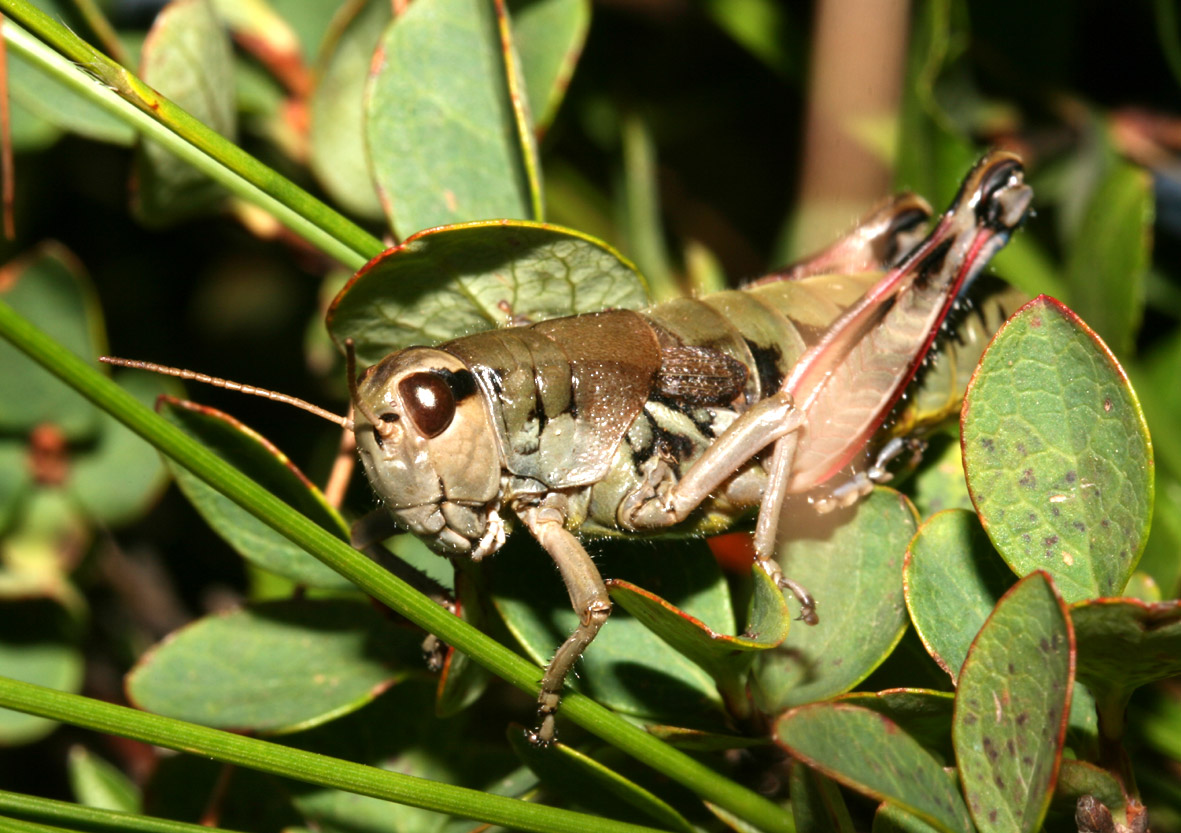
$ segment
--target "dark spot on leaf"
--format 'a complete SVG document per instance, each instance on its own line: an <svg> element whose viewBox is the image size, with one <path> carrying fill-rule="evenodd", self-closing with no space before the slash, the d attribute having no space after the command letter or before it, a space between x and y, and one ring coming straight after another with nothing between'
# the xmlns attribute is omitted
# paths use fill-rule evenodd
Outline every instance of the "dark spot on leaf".
<svg viewBox="0 0 1181 833"><path fill-rule="evenodd" d="M1056 517L1060 515L1060 509L1056 506L1051 506L1051 512L1052 516Z"/></svg>
<svg viewBox="0 0 1181 833"><path fill-rule="evenodd" d="M1036 522L1037 520L1037 515L1034 513L1029 513L1028 516L1028 520L1031 522Z"/></svg>
<svg viewBox="0 0 1181 833"><path fill-rule="evenodd" d="M1014 741L1011 737L1006 743L1006 748L1008 752L1011 756L1016 756L1016 749Z"/></svg>
<svg viewBox="0 0 1181 833"><path fill-rule="evenodd" d="M1018 481L1020 485L1032 488L1036 486L1036 477L1032 469L1024 469L1022 478Z"/></svg>
<svg viewBox="0 0 1181 833"><path fill-rule="evenodd" d="M1030 543L1033 537L1028 533L1023 533L1021 537L1024 543Z"/></svg>
<svg viewBox="0 0 1181 833"><path fill-rule="evenodd" d="M986 438L981 438L981 445L986 451L991 452L993 451L995 446L994 442L990 439Z"/></svg>
<svg viewBox="0 0 1181 833"><path fill-rule="evenodd" d="M1086 528L1085 524L1081 521L1076 520L1072 522L1072 526L1079 532L1085 532Z"/></svg>
<svg viewBox="0 0 1181 833"><path fill-rule="evenodd" d="M1110 525L1110 521L1107 519L1102 519L1101 524L1102 528L1107 529Z"/></svg>
<svg viewBox="0 0 1181 833"><path fill-rule="evenodd" d="M1055 545L1059 542L1059 537L1056 535L1051 535L1044 539L1043 544L1048 547L1051 547Z"/></svg>
<svg viewBox="0 0 1181 833"><path fill-rule="evenodd" d="M996 786L1000 789L1004 789L1005 785L1003 778L998 774L994 778L994 782Z"/></svg>
<svg viewBox="0 0 1181 833"><path fill-rule="evenodd" d="M999 753L992 742L990 738L986 737L983 740L983 747L986 754L990 761L995 761L999 758Z"/></svg>
<svg viewBox="0 0 1181 833"><path fill-rule="evenodd" d="M1028 712L1020 712L1016 718L1016 722L1019 727L1024 726L1028 719Z"/></svg>
<svg viewBox="0 0 1181 833"><path fill-rule="evenodd" d="M1017 451L1023 456L1027 456L1027 451L1023 443L1017 441L1016 446Z"/></svg>
<svg viewBox="0 0 1181 833"><path fill-rule="evenodd" d="M995 809L989 811L988 816L990 822L995 823L997 819L998 815L998 811Z"/></svg>
<svg viewBox="0 0 1181 833"><path fill-rule="evenodd" d="M1074 483L1077 479L1077 473L1073 470L1066 472L1065 477L1066 483Z"/></svg>
<svg viewBox="0 0 1181 833"><path fill-rule="evenodd" d="M1007 668L1010 675L1014 674L1016 670L1015 665L1011 662L1009 662Z"/></svg>
<svg viewBox="0 0 1181 833"><path fill-rule="evenodd" d="M1043 636L1039 641L1039 646L1040 650L1044 653L1048 653L1050 649L1049 643Z"/></svg>
<svg viewBox="0 0 1181 833"><path fill-rule="evenodd" d="M968 713L970 714L965 715L964 720L965 725L975 725L977 721L977 716L974 714Z"/></svg>

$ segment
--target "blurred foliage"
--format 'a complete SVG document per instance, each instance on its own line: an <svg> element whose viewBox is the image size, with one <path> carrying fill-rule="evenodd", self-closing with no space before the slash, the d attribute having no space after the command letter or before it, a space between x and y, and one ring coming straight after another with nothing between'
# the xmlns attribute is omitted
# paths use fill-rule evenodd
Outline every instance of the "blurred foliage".
<svg viewBox="0 0 1181 833"><path fill-rule="evenodd" d="M1106 502L1082 514L1041 518L1006 541L995 513L961 510L925 517L902 565L916 511L969 505L956 453L932 454L901 494L883 490L825 530L791 542L809 588L861 576L839 630L791 633L781 653L732 633L775 616L761 590L720 569L703 544L597 548L619 609L584 663L579 688L703 756L722 773L787 801L800 831L840 828L1073 829L1074 798L1104 796L1120 823L1135 823L1112 776L1137 783L1155 831L1181 831L1181 624L1181 554L1181 25L1172 2L914 0L908 30L881 33L907 43L902 97L886 122L848 127L848 141L938 208L948 204L970 163L993 144L1021 153L1037 209L993 269L1027 294L1053 294L1093 329L1051 303L1012 323L973 390L974 436L1011 441L989 416L1027 393L1063 400L1043 420L1079 426L1086 442L1049 442L1046 487L1068 470L1097 471ZM814 6L770 1L509 0L512 48L504 52L496 5L478 0L415 0L395 24L386 0L176 0L157 18L158 3L115 0L101 4L118 37L99 36L77 4L38 2L104 50L139 56L141 76L267 164L390 241L445 223L502 216L575 228L580 255L618 282L567 311L640 298L634 261L654 298L748 279L775 269L787 219L810 209L795 198L803 169ZM291 745L514 796L533 796L663 828L719 829L727 817L570 727L561 759L541 758L504 727L531 716L533 704L452 654L438 686L415 654L419 634L385 619L270 530L246 529L220 496L179 480L208 523L172 488L156 455L127 431L0 345L0 674L235 729L286 733ZM345 408L344 370L321 322L348 270L14 56L9 55L17 239L0 242L0 295L84 358L110 352L203 371ZM0 788L248 830L461 830L472 824L214 765L0 709ZM340 437L305 414L211 388L191 392L210 408L164 407L169 416L336 531L376 505L357 476L339 515L309 483L326 483ZM563 588L537 548L518 533L496 558L456 575L411 538L390 546L456 590L464 617L542 662L572 626ZM1015 701L1030 704L1029 720L972 746L973 719L992 720L989 682L1007 664ZM1004 375L1009 364L1037 357L1121 406L1107 422L1052 378ZM435 248L373 270L426 285L448 252ZM1028 777L1037 783L997 821L974 805L1007 800L989 784ZM1069 529L1120 519L1095 553L1074 548ZM146 403L179 386L135 373L115 377ZM510 312L555 313L537 283ZM890 760L913 780L877 781L869 761ZM269 447L217 420L216 406L267 437ZM769 731L811 769L787 768L766 740ZM498 245L485 230L467 228L463 245ZM958 759L965 801L940 768ZM1074 678L1058 641L1078 659L1073 710L1065 710ZM993 483L967 459L973 493ZM1154 441L1155 463L1142 444L1141 405ZM906 593L873 570L906 571ZM1013 749L1036 729L1027 767ZM1055 541L1032 555L1020 535ZM835 750L831 733L860 743Z"/></svg>

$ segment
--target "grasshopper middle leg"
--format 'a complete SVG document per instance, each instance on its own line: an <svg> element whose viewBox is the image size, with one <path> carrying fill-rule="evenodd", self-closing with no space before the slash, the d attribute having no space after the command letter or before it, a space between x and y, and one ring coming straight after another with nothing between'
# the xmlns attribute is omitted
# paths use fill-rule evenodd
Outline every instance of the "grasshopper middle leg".
<svg viewBox="0 0 1181 833"><path fill-rule="evenodd" d="M519 508L518 516L558 566L570 596L572 605L579 618L579 625L559 648L548 665L542 678L538 704L539 726L529 733L530 742L541 745L548 744L554 737L554 716L559 704L564 678L609 617L612 608L605 585L591 558L572 533L565 529L563 512L558 508L544 505Z"/></svg>
<svg viewBox="0 0 1181 833"><path fill-rule="evenodd" d="M760 510L755 540L757 562L780 586L791 591L801 605L801 618L810 624L817 623L814 600L802 586L784 576L774 557L778 518L787 492L798 435L805 421L803 413L794 407L792 397L783 390L762 400L738 417L706 452L693 463L679 480L673 480L671 469L659 463L653 468L648 488L629 496L620 506L618 520L626 529L666 528L682 521L742 466L769 445L775 444L771 474Z"/></svg>

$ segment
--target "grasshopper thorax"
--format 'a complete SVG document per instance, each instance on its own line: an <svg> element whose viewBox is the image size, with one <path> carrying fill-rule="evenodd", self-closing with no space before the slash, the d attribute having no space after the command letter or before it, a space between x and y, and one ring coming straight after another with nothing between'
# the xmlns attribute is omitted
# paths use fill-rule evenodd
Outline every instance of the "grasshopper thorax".
<svg viewBox="0 0 1181 833"><path fill-rule="evenodd" d="M354 399L356 444L368 479L395 518L441 554L481 556L495 550L502 533L497 513L501 468L495 433L473 374L461 360L442 350L414 347L394 353L368 369L355 387Z"/></svg>

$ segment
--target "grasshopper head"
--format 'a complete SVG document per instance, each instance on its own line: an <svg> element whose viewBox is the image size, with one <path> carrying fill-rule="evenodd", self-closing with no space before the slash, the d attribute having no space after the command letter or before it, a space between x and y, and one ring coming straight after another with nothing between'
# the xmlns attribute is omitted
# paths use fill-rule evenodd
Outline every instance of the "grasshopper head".
<svg viewBox="0 0 1181 833"><path fill-rule="evenodd" d="M369 481L397 520L439 553L450 555L483 555L494 532L501 468L495 435L473 374L459 359L443 351L426 348L409 348L390 355L369 369L355 386L354 397L356 443Z"/></svg>

